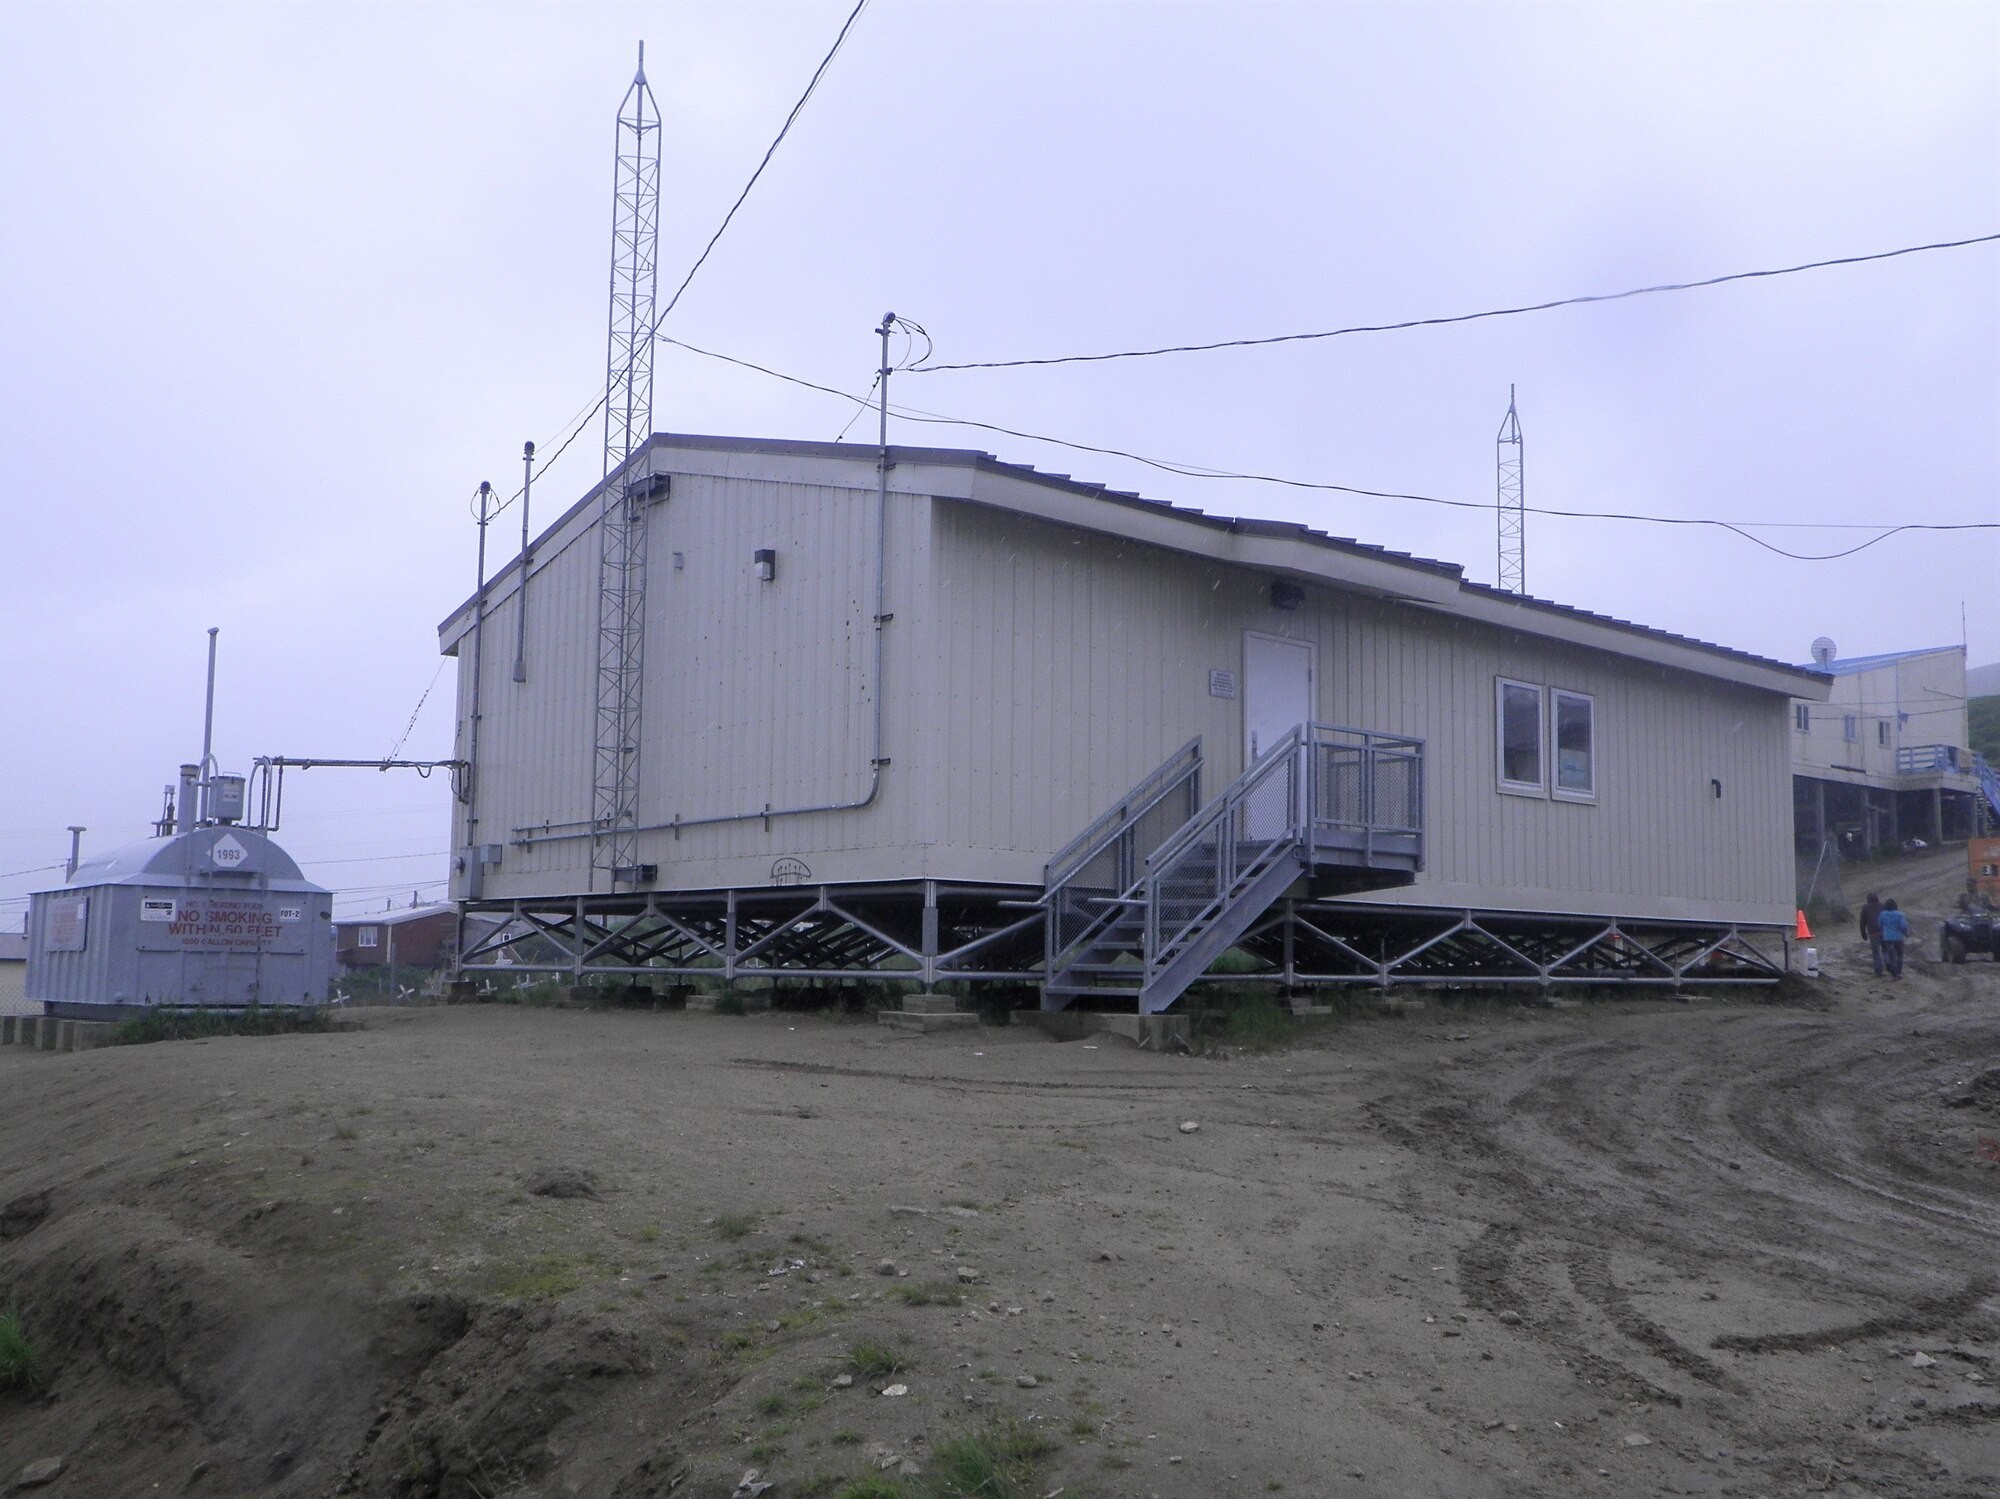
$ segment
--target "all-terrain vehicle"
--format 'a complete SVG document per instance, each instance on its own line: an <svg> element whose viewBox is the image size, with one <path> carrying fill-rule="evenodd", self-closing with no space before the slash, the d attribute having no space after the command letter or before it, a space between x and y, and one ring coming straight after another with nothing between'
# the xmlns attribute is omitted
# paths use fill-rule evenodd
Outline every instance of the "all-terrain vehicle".
<svg viewBox="0 0 2000 1499"><path fill-rule="evenodd" d="M1944 921L1940 935L1941 958L1948 963L1964 963L1969 955L1983 953L2000 962L2000 918L1990 915L1959 915Z"/></svg>

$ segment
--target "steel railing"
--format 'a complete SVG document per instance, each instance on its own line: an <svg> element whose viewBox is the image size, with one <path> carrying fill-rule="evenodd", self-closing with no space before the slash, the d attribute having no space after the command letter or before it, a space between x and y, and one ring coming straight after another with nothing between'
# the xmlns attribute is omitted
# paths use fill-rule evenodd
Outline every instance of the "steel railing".
<svg viewBox="0 0 2000 1499"><path fill-rule="evenodd" d="M1995 819L2000 819L2000 777L1982 755L1976 753L1972 756L1974 772Z"/></svg>
<svg viewBox="0 0 2000 1499"><path fill-rule="evenodd" d="M1055 977L1065 956L1082 946L1119 916L1118 898L1131 892L1141 877L1148 857L1200 807L1201 742L1198 735L1176 750L1047 862L1041 903L1046 907L1045 974Z"/></svg>
<svg viewBox="0 0 2000 1499"><path fill-rule="evenodd" d="M1421 867L1423 741L1311 722L1291 729L1229 787L1160 845L1147 862L1144 886L1146 967L1149 979L1182 952L1278 859L1294 851L1308 866L1326 857L1367 865L1389 861Z"/></svg>
<svg viewBox="0 0 2000 1499"><path fill-rule="evenodd" d="M1905 775L1942 771L1966 772L1973 769L1971 752L1956 745L1931 744L1933 745L1899 746L1896 751L1895 768L1897 773Z"/></svg>

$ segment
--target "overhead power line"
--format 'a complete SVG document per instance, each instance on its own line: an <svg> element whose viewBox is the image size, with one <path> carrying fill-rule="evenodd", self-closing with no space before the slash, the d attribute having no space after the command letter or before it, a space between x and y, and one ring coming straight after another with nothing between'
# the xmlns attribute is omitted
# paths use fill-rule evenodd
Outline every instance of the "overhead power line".
<svg viewBox="0 0 2000 1499"><path fill-rule="evenodd" d="M1818 260L1787 266L1732 273L1695 280L1658 284L1609 293L1578 295L1539 302L1454 315L1423 317L1382 324L1358 325L1325 330L1121 350L1101 353L954 363L925 363L911 367L912 374L979 369L1000 369L1104 362L1329 339L1359 334L1400 331L1510 317L1567 307L1603 303L1657 294L1688 291L1743 281L1777 277L2000 241L2000 233L1964 239L1927 243L1867 254Z"/></svg>
<svg viewBox="0 0 2000 1499"><path fill-rule="evenodd" d="M654 329L673 311L679 300L726 230L817 88L868 1L857 0L827 52L814 71L806 86L734 202L682 281L655 320Z"/></svg>
<svg viewBox="0 0 2000 1499"><path fill-rule="evenodd" d="M0 879L8 879L19 878L65 868L66 864L59 862L54 864L0 874Z"/></svg>
<svg viewBox="0 0 2000 1499"><path fill-rule="evenodd" d="M813 95L869 0L857 0L805 87L729 209L665 305L653 320L652 331L655 335L713 251ZM601 411L609 395L608 385L534 471L534 478L541 479ZM524 489L519 489L489 515L489 519L520 499Z"/></svg>
<svg viewBox="0 0 2000 1499"><path fill-rule="evenodd" d="M1770 522L1663 516L1631 512L1596 512L1525 506L1524 512L1555 517L1724 529L1780 556L1803 561L1826 561L1851 556L1905 531L2000 531L2000 522L1938 523L1906 523L1884 528L1852 523ZM1491 512L1493 502L1464 500L1403 491L1390 491L1168 461L1109 446L1081 443L995 424L891 405L891 413L912 422L967 427L1078 451L1128 460L1168 473L1197 479L1246 481L1296 489L1416 502L1451 508ZM1873 530L1879 533L1852 547L1826 554L1796 553L1752 534L1752 529ZM698 355L736 365L783 381L854 402L862 402L864 398L750 361L660 335L661 341Z"/></svg>

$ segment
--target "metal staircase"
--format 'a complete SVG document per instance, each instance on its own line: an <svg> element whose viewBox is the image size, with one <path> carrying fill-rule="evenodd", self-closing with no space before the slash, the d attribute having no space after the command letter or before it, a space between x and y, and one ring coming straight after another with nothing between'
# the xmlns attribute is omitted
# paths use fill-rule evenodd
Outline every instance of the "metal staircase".
<svg viewBox="0 0 2000 1499"><path fill-rule="evenodd" d="M1043 1008L1062 1009L1077 999L1135 1001L1141 1014L1164 1011L1298 881L1333 876L1349 892L1409 882L1422 863L1422 741L1309 722L1290 730L1214 800L1190 813L1198 794L1200 751L1196 740L1168 759L1052 860L1045 870L1046 937Z"/></svg>
<svg viewBox="0 0 2000 1499"><path fill-rule="evenodd" d="M2000 776L1981 754L1973 753L1973 765L1985 803L1980 820L1990 827L2000 827Z"/></svg>

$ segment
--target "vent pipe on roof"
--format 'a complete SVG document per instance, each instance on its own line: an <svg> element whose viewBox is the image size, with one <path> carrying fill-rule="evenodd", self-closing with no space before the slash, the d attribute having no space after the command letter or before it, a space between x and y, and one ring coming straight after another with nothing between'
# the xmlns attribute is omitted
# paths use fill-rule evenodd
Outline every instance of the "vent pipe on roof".
<svg viewBox="0 0 2000 1499"><path fill-rule="evenodd" d="M524 478L521 493L521 546L516 601L517 623L516 655L513 663L512 680L518 684L527 681L525 659L529 574L532 565L529 509L531 498L535 444L528 440L523 447Z"/></svg>
<svg viewBox="0 0 2000 1499"><path fill-rule="evenodd" d="M179 772L179 786L175 809L174 833L191 832L196 824L197 788L200 782L200 767L191 763L181 765Z"/></svg>
<svg viewBox="0 0 2000 1499"><path fill-rule="evenodd" d="M210 784L215 768L212 752L212 732L213 728L218 627L209 627L208 632L208 650L202 755L199 767L200 783L200 798L197 821L204 824L212 820L212 809L210 805Z"/></svg>

